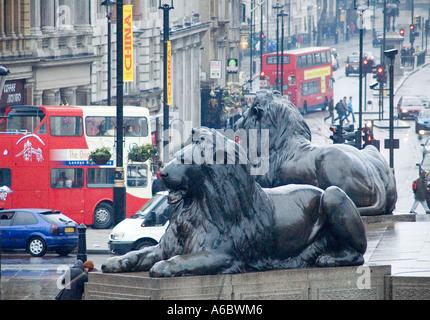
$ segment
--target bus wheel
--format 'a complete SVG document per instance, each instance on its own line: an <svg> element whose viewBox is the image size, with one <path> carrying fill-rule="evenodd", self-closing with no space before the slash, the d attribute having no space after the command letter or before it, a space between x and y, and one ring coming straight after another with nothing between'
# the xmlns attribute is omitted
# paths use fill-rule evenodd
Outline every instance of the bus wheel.
<svg viewBox="0 0 430 320"><path fill-rule="evenodd" d="M100 203L96 208L94 212L94 222L92 227L96 229L105 229L110 228L113 222L114 214L113 206L107 203Z"/></svg>

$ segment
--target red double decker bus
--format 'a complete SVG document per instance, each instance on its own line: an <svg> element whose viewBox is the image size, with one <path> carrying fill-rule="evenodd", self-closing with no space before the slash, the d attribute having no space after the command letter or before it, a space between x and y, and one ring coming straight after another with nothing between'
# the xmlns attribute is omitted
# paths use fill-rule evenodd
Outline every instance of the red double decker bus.
<svg viewBox="0 0 430 320"><path fill-rule="evenodd" d="M328 102L333 96L333 69L332 64L331 51L329 47L309 47L307 48L296 49L283 52L283 94L288 96L291 102L293 102L302 114L315 110L320 108L324 110ZM281 82L281 54L278 58L278 64L279 68L277 71L277 57L276 53L263 54L263 71L271 89L276 89L280 90Z"/></svg>
<svg viewBox="0 0 430 320"><path fill-rule="evenodd" d="M95 106L12 106L7 109L5 117L0 119L0 186L8 186L14 193L4 194L0 200L0 208L53 208L61 211L75 221L98 228L109 228L113 221L113 193L116 153L115 141L116 137L116 107ZM152 196L150 162L127 162L128 151L136 145L151 144L148 108L124 106L124 127L128 128L124 138L124 171L126 190L126 216L133 214ZM90 152L102 146L110 149L112 156L110 161L103 165L98 165L88 161Z"/></svg>

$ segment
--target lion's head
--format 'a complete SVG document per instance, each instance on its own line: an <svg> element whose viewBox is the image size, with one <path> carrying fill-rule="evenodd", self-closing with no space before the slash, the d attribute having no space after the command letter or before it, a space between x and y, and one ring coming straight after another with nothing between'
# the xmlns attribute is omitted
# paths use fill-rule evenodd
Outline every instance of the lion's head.
<svg viewBox="0 0 430 320"><path fill-rule="evenodd" d="M244 151L238 144L212 129L201 127L193 130L191 143L177 153L174 158L161 172L161 176L166 186L169 190L169 201L171 205L171 224L169 228L187 229L187 232L178 232L177 236L182 237L185 244L184 252L192 252L202 250L201 246L212 249L233 242L237 245L228 245L229 250L233 249L238 251L233 255L251 257L250 251L255 250L255 246L261 247L265 240L267 245L270 240L270 235L261 233L262 225L267 226L273 224L274 207L272 202L256 182L250 172L250 167ZM198 233L200 228L214 232L198 244L194 241L187 243L187 237Z"/></svg>
<svg viewBox="0 0 430 320"><path fill-rule="evenodd" d="M278 95L267 91L261 91L256 96L250 108L244 112L243 116L235 124L235 129L246 129L244 130L255 129L260 130L265 129L269 129L270 151L275 150L284 149L286 141L295 140L301 138L311 141L311 132L305 120L296 107L290 102Z"/></svg>

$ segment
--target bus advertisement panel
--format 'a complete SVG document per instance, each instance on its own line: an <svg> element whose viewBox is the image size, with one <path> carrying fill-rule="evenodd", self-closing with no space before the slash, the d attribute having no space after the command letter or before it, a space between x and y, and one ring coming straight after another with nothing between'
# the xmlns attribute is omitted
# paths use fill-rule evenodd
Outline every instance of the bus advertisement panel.
<svg viewBox="0 0 430 320"><path fill-rule="evenodd" d="M116 107L96 106L12 106L7 108L6 115L0 121L0 187L4 185L14 191L0 204L5 208L51 208L60 210L76 222L91 225L96 228L109 228L113 222L113 190L116 159ZM133 147L152 143L149 125L149 112L147 108L124 106L124 126L125 130L124 157L124 166L126 190L126 216L133 214L152 196L151 189L152 174L149 160L145 162L135 162L127 161L127 154ZM105 165L98 165L88 161L90 152L101 147L108 147L113 155Z"/></svg>
<svg viewBox="0 0 430 320"><path fill-rule="evenodd" d="M277 59L276 53L263 54L263 71L271 89L281 90L281 83L283 83L283 95L287 95L292 103L294 103L301 113L303 114L320 108L324 110L327 106L329 101L333 98L333 70L331 58L331 51L329 47L310 47L306 48L296 49L283 52L283 60L280 53ZM281 60L283 61L283 73L281 69ZM283 81L281 81L281 75L283 75Z"/></svg>

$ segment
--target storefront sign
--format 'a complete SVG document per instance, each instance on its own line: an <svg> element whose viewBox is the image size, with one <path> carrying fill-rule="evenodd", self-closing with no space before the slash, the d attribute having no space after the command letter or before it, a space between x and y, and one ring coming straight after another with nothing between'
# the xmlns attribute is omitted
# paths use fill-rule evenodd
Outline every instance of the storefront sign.
<svg viewBox="0 0 430 320"><path fill-rule="evenodd" d="M210 78L213 79L220 79L221 77L222 68L222 64L221 60L216 60L214 61L210 61Z"/></svg>
<svg viewBox="0 0 430 320"><path fill-rule="evenodd" d="M0 107L5 107L9 106L14 105L24 104L24 80L14 80L10 81L6 81L3 90L0 101Z"/></svg>

